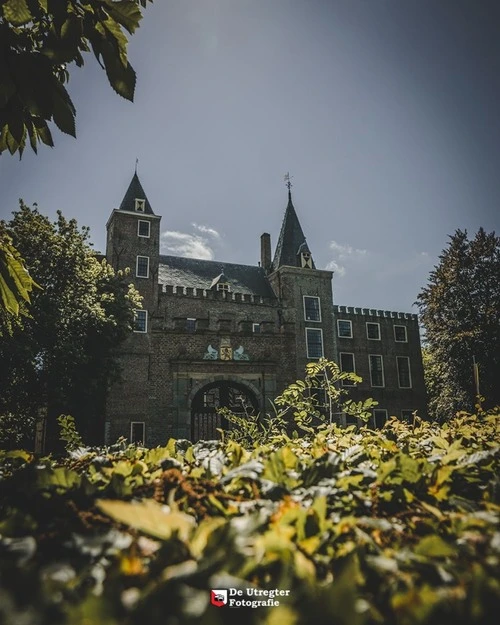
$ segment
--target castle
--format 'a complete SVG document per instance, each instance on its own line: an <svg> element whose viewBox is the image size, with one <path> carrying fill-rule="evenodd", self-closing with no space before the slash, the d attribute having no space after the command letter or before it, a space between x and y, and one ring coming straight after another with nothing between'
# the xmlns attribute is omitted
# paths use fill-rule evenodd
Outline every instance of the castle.
<svg viewBox="0 0 500 625"><path fill-rule="evenodd" d="M371 397L379 402L374 412L372 426L381 427L390 414L407 420L415 409L421 415L425 414L426 400L417 315L333 305L332 272L317 269L296 213L288 184L288 203L275 251L272 256L270 234L261 235L261 260L259 267L195 259L160 254L160 216L155 214L135 172L119 209L113 210L107 224L106 258L115 269L130 268L134 284L143 297L143 309L136 311L134 332L119 349L122 377L110 390L106 406L105 443L122 436L152 446L165 443L169 436L194 440L217 438L217 429L225 425L217 411L217 407L228 407L239 415L249 411L269 411L271 402L289 384L303 377L306 363L323 356L338 363L343 371L355 371L364 381L350 390L355 401ZM343 426L352 421L339 413L336 418Z"/></svg>

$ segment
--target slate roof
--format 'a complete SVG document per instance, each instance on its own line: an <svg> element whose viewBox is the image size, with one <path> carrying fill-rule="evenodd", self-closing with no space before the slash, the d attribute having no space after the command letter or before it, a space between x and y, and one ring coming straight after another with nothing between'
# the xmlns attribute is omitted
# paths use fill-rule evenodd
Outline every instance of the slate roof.
<svg viewBox="0 0 500 625"><path fill-rule="evenodd" d="M165 255L160 255L159 264L158 280L160 284L197 288L209 290L215 278L219 277L223 268L223 273L229 284L232 292L255 295L274 299L275 295L262 267L223 263L212 261Z"/></svg>
<svg viewBox="0 0 500 625"><path fill-rule="evenodd" d="M145 209L144 214L154 215L154 213L147 197L136 172L135 172L133 177L122 201L120 205L119 210L135 212L135 199L145 199Z"/></svg>
<svg viewBox="0 0 500 625"><path fill-rule="evenodd" d="M309 251L306 240L292 202L291 194L289 190L288 203L277 244L272 266L272 271L276 270L281 266L285 265L294 267L298 266L297 257L299 251ZM312 262L313 268L316 268ZM306 250L303 249L305 244Z"/></svg>

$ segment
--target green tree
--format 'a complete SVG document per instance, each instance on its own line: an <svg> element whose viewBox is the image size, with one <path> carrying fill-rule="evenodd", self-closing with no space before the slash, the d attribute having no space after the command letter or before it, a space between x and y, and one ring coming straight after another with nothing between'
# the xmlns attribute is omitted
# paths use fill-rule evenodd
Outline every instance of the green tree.
<svg viewBox="0 0 500 625"><path fill-rule="evenodd" d="M431 406L437 419L450 418L454 412L461 409L471 410L475 402L476 391L473 373L473 359L478 363L480 394L485 398L486 406L500 405L500 280L500 238L493 233L487 233L481 228L473 239L469 239L466 231L457 230L440 256L440 262L431 273L428 284L420 293L417 301L425 331L428 350L428 374L435 380L429 389Z"/></svg>
<svg viewBox="0 0 500 625"><path fill-rule="evenodd" d="M123 273L117 273L96 254L88 242L88 228L79 228L75 219L67 220L59 213L55 223L21 202L20 209L4 227L25 261L30 274L40 287L32 292L30 315L20 318L10 334L6 333L0 344L0 368L3 373L3 390L0 397L0 415L15 415L16 419L31 421L39 408L47 408L49 432L54 437L56 417L62 413L73 415L86 441L95 442L102 434L101 416L108 383L117 372L112 349L126 338L133 324L134 308L140 307L140 296Z"/></svg>
<svg viewBox="0 0 500 625"><path fill-rule="evenodd" d="M127 58L128 41L125 31L131 34L136 30L142 17L141 8L153 0L0 0L0 153L7 150L12 154L18 151L21 156L28 140L35 153L39 142L54 146L49 122L53 122L62 132L75 136L75 108L65 86L69 79L68 65L74 63L80 68L84 63L84 53L92 51L100 65L105 69L110 84L118 94L129 100L133 100L136 79L134 71Z"/></svg>

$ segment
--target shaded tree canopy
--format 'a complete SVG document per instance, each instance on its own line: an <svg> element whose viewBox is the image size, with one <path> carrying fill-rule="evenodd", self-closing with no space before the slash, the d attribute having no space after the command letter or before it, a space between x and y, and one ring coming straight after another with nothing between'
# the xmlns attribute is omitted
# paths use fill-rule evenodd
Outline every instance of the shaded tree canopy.
<svg viewBox="0 0 500 625"><path fill-rule="evenodd" d="M65 86L69 79L68 65L74 63L80 68L84 63L83 53L92 51L100 65L105 69L110 84L118 94L129 100L133 100L136 78L127 56L128 41L125 32L133 35L142 17L141 8L153 0L0 0L0 153L7 150L12 154L19 152L20 157L28 140L35 153L39 142L53 147L52 133L47 122L53 122L62 132L75 136L75 108Z"/></svg>
<svg viewBox="0 0 500 625"><path fill-rule="evenodd" d="M32 290L29 316L19 317L10 334L5 331L0 346L0 368L3 374L3 389L0 399L0 414L13 414L22 419L32 419L40 407L47 408L50 423L61 413L73 413L84 435L93 440L101 433L100 417L107 385L116 370L112 349L130 334L134 317L134 309L140 307L140 296L122 272L115 273L105 260L98 257L88 242L88 229L79 227L75 219L67 220L60 212L54 224L36 209L22 204L9 223L3 225L25 262L30 274L40 287Z"/></svg>
<svg viewBox="0 0 500 625"><path fill-rule="evenodd" d="M431 408L436 418L448 418L458 409L472 409L476 393L473 371L473 359L478 364L480 395L484 397L487 406L500 405L500 239L494 232L488 233L481 228L473 239L469 239L466 231L457 230L450 238L448 246L439 257L440 262L431 273L428 284L417 297L429 352L428 358L433 370L433 387L430 391Z"/></svg>

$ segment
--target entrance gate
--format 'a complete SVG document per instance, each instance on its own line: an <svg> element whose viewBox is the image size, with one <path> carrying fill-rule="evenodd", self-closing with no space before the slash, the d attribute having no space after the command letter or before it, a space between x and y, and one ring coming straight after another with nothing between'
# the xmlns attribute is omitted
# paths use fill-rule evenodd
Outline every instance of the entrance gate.
<svg viewBox="0 0 500 625"><path fill-rule="evenodd" d="M227 408L236 415L243 416L258 413L258 405L254 394L242 385L234 382L221 381L209 384L198 391L192 400L191 417L191 439L194 443L199 440L211 440L220 438L220 434L217 429L230 429L231 424L217 413L218 408Z"/></svg>

